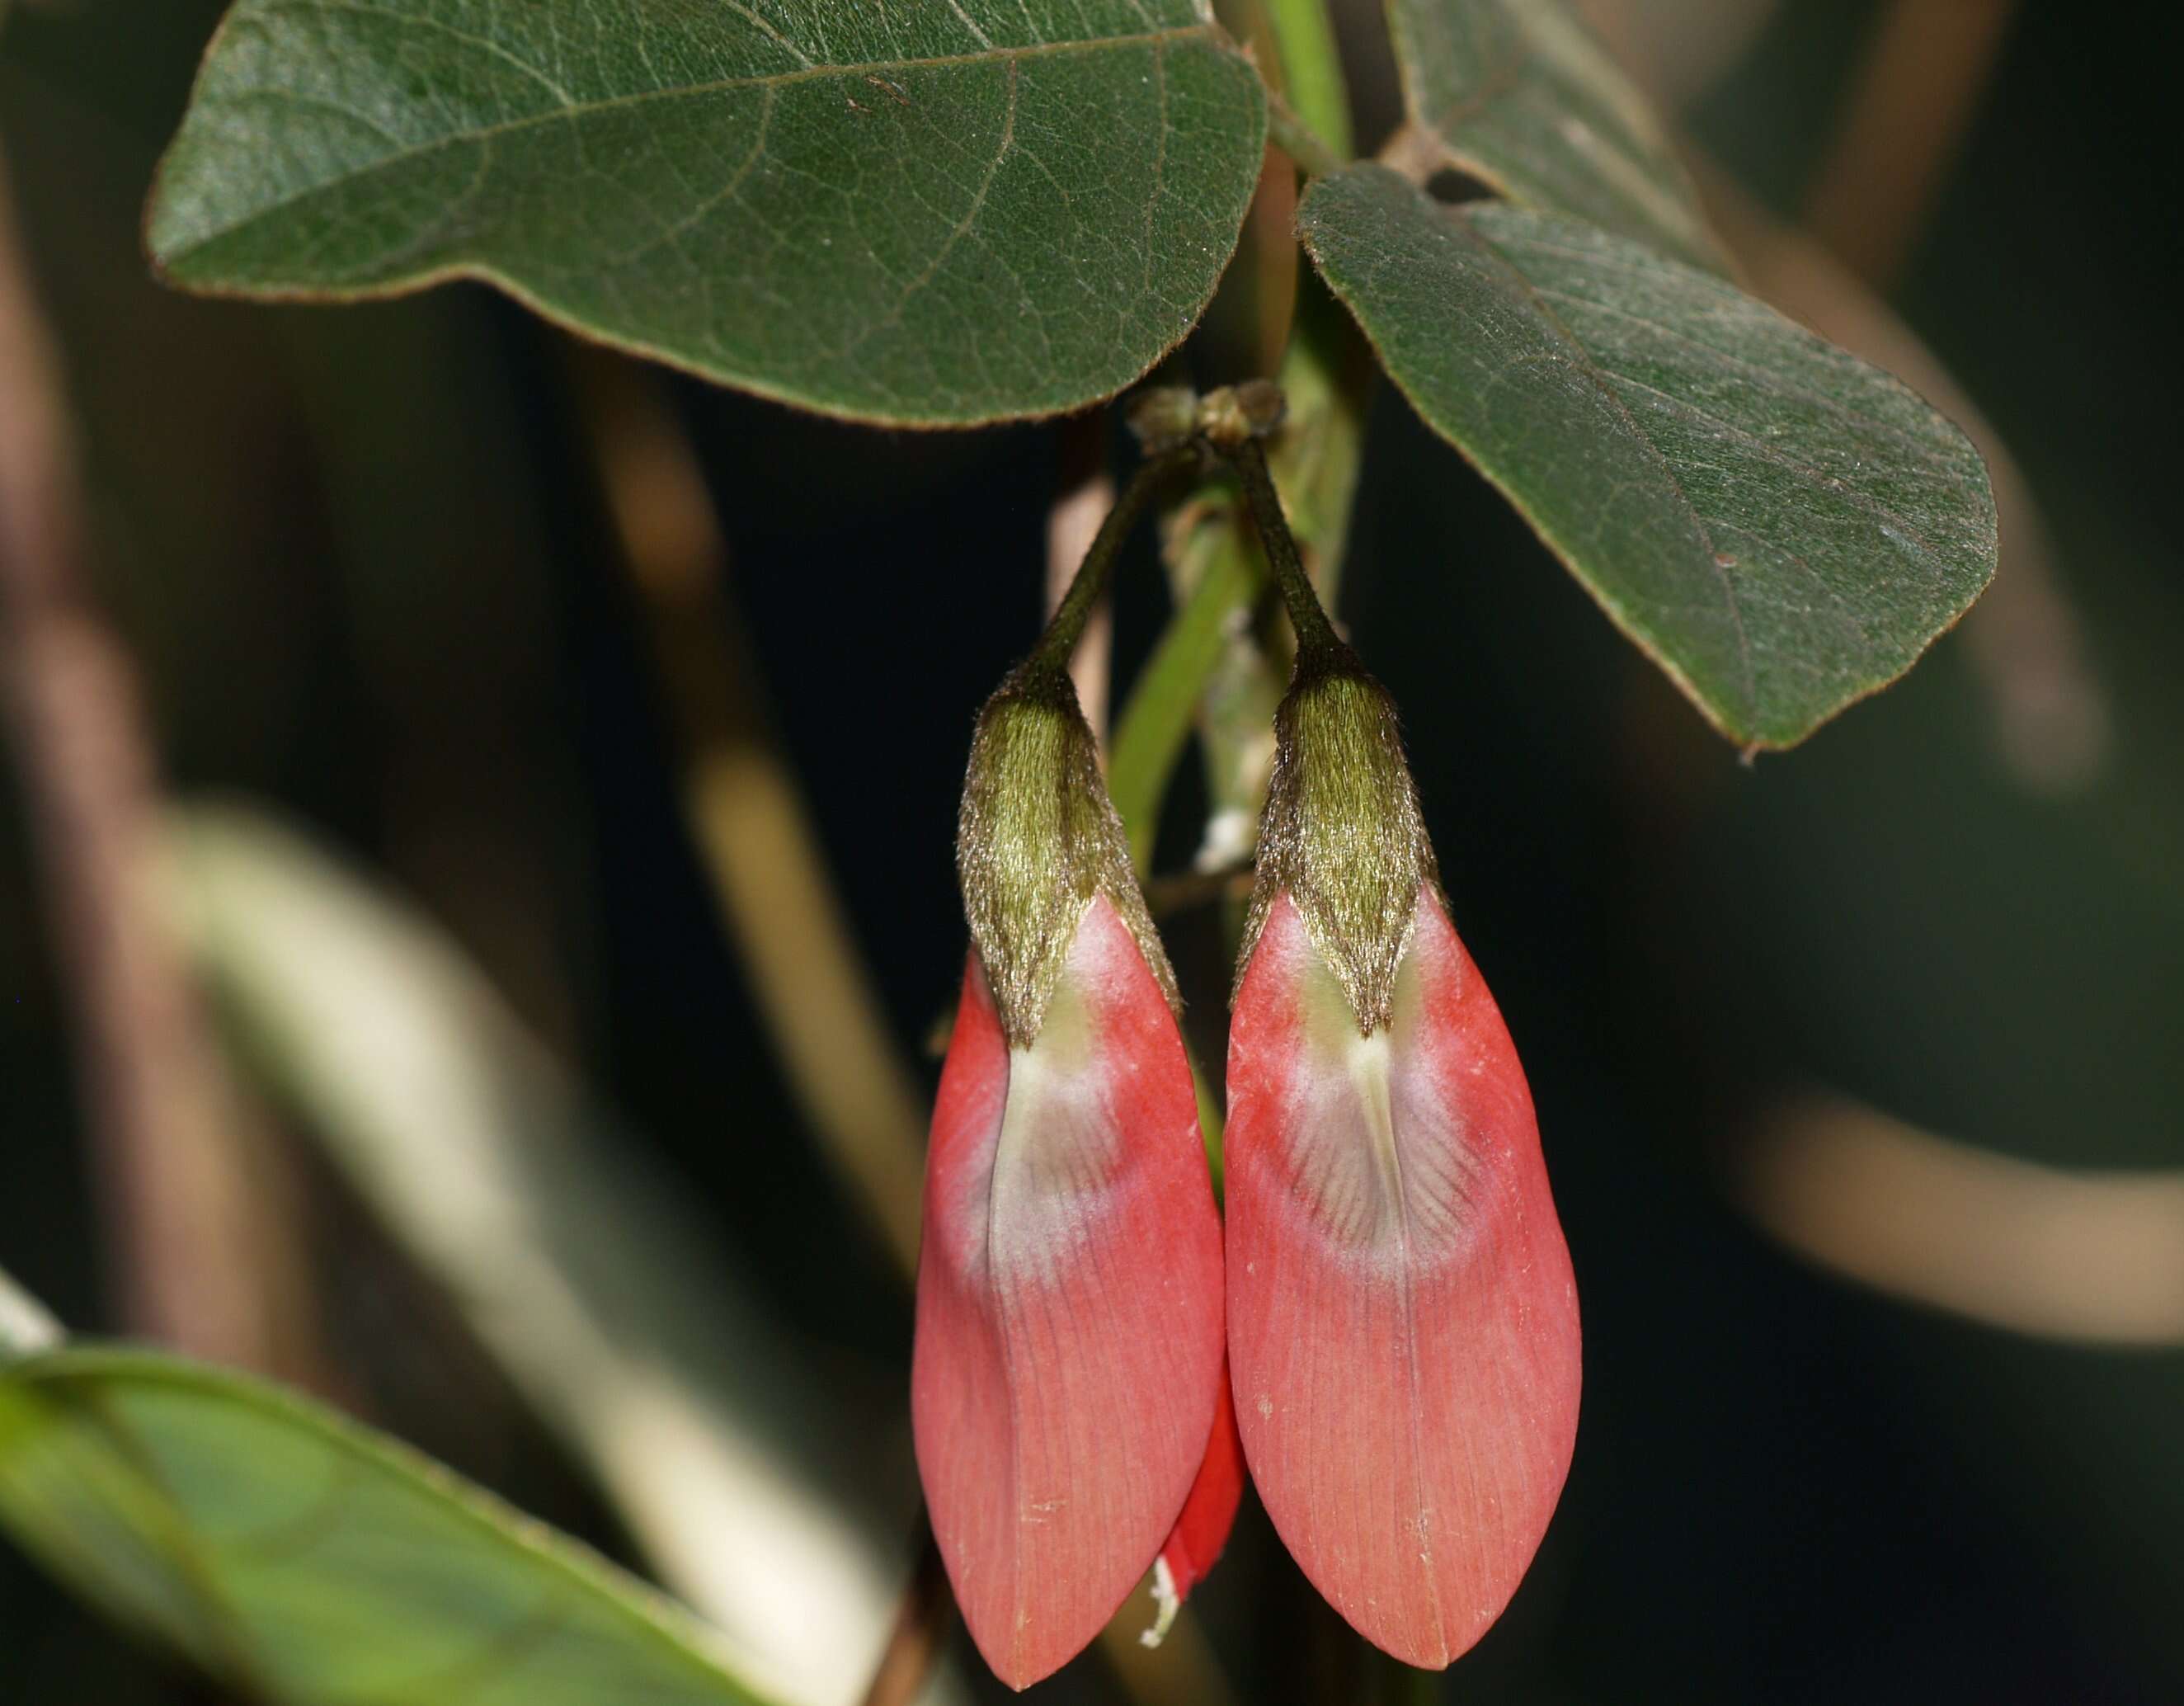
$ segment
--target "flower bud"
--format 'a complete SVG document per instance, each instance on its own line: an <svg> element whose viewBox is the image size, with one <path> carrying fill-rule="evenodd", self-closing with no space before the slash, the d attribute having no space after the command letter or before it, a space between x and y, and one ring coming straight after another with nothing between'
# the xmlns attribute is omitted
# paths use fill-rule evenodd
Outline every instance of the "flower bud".
<svg viewBox="0 0 2184 1706"><path fill-rule="evenodd" d="M1410 938L1422 889L1438 883L1435 863L1403 753L1395 707L1383 688L1347 657L1330 660L1307 655L1276 715L1276 755L1261 828L1256 878L1240 959L1240 987L1276 898L1290 895L1349 1001L1360 1034L1369 1034L1388 1021L1397 967Z"/></svg>
<svg viewBox="0 0 2184 1706"><path fill-rule="evenodd" d="M1035 1040L1086 904L1095 894L1105 894L1133 936L1172 1012L1180 1006L1173 973L1141 895L1123 829L1100 774L1096 744L1065 674L1028 669L1011 676L980 712L958 817L958 868L967 919L1011 1044L1027 1048Z"/></svg>
<svg viewBox="0 0 2184 1706"><path fill-rule="evenodd" d="M915 1443L936 1539L971 1636L1001 1680L1019 1689L1056 1670L1097 1634L1171 1538L1213 1433L1222 1370L1222 1248L1170 970L1150 923L1074 692L1050 660L1014 675L982 712L962 800L958 861L972 938L958 1017L937 1098L928 1170L912 1385Z"/></svg>
<svg viewBox="0 0 2184 1706"><path fill-rule="evenodd" d="M1316 1586L1362 1633L1406 1663L1439 1668L1472 1647L1507 1604L1535 1551L1559 1496L1574 1446L1580 1385L1578 1313L1570 1265L1548 1187L1529 1087L1498 1009L1450 923L1388 696L1342 647L1308 654L1278 718L1279 747L1231 1029L1226 1158L1229 1352L1239 1423L1252 1477L1279 1533Z"/></svg>

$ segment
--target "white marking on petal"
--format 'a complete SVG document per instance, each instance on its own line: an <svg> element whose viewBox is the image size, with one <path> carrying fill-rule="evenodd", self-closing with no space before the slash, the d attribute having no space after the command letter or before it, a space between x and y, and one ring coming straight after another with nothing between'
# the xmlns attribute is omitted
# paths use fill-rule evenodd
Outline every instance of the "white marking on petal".
<svg viewBox="0 0 2184 1706"><path fill-rule="evenodd" d="M1172 1570L1165 1557L1156 1559L1150 1591L1158 1608L1153 1625L1140 1633L1140 1642L1148 1648L1158 1647L1168 1634L1179 1611L1182 1599L1176 1588Z"/></svg>

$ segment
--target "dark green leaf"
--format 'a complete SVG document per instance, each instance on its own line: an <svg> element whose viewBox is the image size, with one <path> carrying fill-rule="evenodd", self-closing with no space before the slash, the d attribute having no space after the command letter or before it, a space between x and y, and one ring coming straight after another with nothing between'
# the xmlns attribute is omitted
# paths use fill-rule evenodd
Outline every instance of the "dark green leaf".
<svg viewBox="0 0 2184 1706"><path fill-rule="evenodd" d="M1730 738L1765 747L1792 744L1836 711L1894 679L1971 604L1993 573L1997 519L1983 463L1964 434L1905 387L1713 276L1574 220L1490 203L1450 209L1383 168L1363 166L1318 181L1299 213L1306 244L1419 413L1505 492L1613 617Z"/></svg>
<svg viewBox="0 0 2184 1706"><path fill-rule="evenodd" d="M1073 407L1127 386L1190 328L1233 248L1261 160L1265 105L1260 81L1195 0L238 0L218 34L152 202L150 249L170 279L192 289L320 300L382 294L463 276L489 279L558 322L716 379L831 413L904 423L959 424Z"/></svg>
<svg viewBox="0 0 2184 1706"><path fill-rule="evenodd" d="M1444 163L1475 176L1520 203L1579 217L1720 273L1730 268L1700 209L1694 189L1646 99L1561 0L1387 0L1390 31L1412 128Z"/></svg>
<svg viewBox="0 0 2184 1706"><path fill-rule="evenodd" d="M704 1650L705 1631L637 1582L404 1448L263 1384L163 1358L124 1352L57 1350L0 1364L0 1522L81 1592L259 1698L286 1706L350 1706L357 1701L431 1701L437 1706L573 1706L643 1702L649 1706L741 1706L762 1700Z"/></svg>

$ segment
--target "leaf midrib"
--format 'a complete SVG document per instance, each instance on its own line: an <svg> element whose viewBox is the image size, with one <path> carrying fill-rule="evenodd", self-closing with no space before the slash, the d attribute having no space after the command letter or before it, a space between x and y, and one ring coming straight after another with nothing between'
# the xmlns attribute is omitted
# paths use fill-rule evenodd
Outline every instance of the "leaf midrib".
<svg viewBox="0 0 2184 1706"><path fill-rule="evenodd" d="M510 1547L542 1573L554 1594L575 1589L600 1612L629 1629L655 1653L724 1693L724 1700L766 1706L766 1698L744 1682L712 1648L719 1633L662 1592L560 1531L526 1516L517 1508L399 1440L379 1435L343 1413L245 1375L128 1347L70 1345L16 1363L3 1374L52 1403L90 1416L113 1448L146 1483L174 1524L159 1539L185 1560L201 1610L230 1625L233 1640L222 1645L222 1655L246 1681L259 1670L254 1645L233 1630L231 1605L217 1583L220 1572L181 1514L182 1504L145 1453L138 1425L113 1413L101 1383L115 1380L228 1405L293 1429L343 1463L389 1475L428 1497L468 1533Z"/></svg>
<svg viewBox="0 0 2184 1706"><path fill-rule="evenodd" d="M198 236L159 258L164 265L178 265L208 247L299 203L461 143L488 142L557 122L576 123L604 113L642 106L658 101L696 98L745 89L775 90L808 81L994 64L1153 47L1156 51L1180 40L1215 40L1216 25L1203 23L1125 35L978 50L962 53L824 65L657 88L577 102L487 125L461 129L386 154L254 209L243 217ZM262 86L223 92L221 101L231 103L260 97L286 101L298 98L292 90Z"/></svg>

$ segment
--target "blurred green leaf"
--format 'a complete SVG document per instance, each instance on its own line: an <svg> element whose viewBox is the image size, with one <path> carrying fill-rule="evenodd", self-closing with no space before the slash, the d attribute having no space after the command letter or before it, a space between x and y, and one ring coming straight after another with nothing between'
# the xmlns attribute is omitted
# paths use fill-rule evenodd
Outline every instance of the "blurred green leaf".
<svg viewBox="0 0 2184 1706"><path fill-rule="evenodd" d="M643 1701L661 1706L713 1706L764 1700L706 1653L703 1629L632 1579L414 1452L299 1398L257 1381L148 1353L62 1348L0 1365L0 1521L75 1588L123 1620L172 1643L198 1664L267 1701L302 1706L404 1698L452 1706Z"/></svg>
<svg viewBox="0 0 2184 1706"><path fill-rule="evenodd" d="M900 1601L914 1505L902 1396L876 1416L866 1395L827 1389L719 1254L683 1189L643 1164L649 1146L621 1126L529 1034L442 929L412 907L274 818L231 806L195 808L177 820L175 900L187 938L253 1067L302 1117L300 1124L403 1250L443 1289L491 1357L599 1481L655 1569L731 1641L740 1666L791 1678L802 1698L826 1706L861 1698ZM927 1699L954 1698L947 1677Z"/></svg>
<svg viewBox="0 0 2184 1706"><path fill-rule="evenodd" d="M1580 218L1716 272L1727 274L1730 263L1702 214L1696 193L1649 104L1585 27L1557 0L1387 0L1390 27L1412 127L1444 164L1477 176L1518 203Z"/></svg>
<svg viewBox="0 0 2184 1706"><path fill-rule="evenodd" d="M1190 328L1231 253L1259 169L1265 120L1262 86L1197 0L961 0L893 7L790 0L702 7L671 0L604 8L575 0L238 0L218 33L153 197L148 231L152 254L172 282L195 289L278 298L352 299L468 276L490 280L559 323L714 379L829 413L910 424L966 423L1072 408L1127 386Z"/></svg>
<svg viewBox="0 0 2184 1706"><path fill-rule="evenodd" d="M1996 513L1983 463L1962 432L1905 387L1718 279L1578 221L1498 203L1448 209L1385 169L1362 166L1316 181L1299 213L1306 244L1420 415L1501 488L1613 619L1730 738L1761 747L1791 745L1835 712L1894 679L1972 603L1993 573Z"/></svg>

